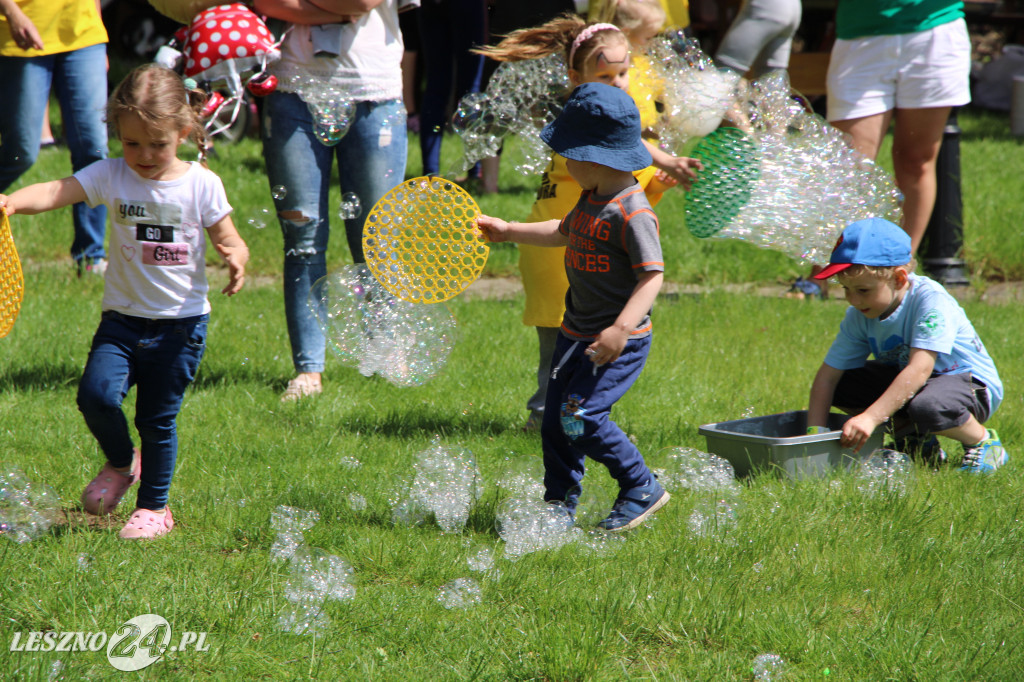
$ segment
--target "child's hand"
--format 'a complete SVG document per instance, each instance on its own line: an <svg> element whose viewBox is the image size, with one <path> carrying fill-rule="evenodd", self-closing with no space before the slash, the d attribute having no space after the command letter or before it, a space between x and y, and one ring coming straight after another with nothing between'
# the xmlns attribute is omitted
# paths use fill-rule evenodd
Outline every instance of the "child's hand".
<svg viewBox="0 0 1024 682"><path fill-rule="evenodd" d="M509 241L508 234L509 223L501 219L480 214L476 218L476 224L481 230L486 240L495 243Z"/></svg>
<svg viewBox="0 0 1024 682"><path fill-rule="evenodd" d="M0 194L0 207L8 216L12 216L16 213L16 209L14 205L10 203L8 195Z"/></svg>
<svg viewBox="0 0 1024 682"><path fill-rule="evenodd" d="M661 169L657 169L654 174L645 191L659 194L664 192L679 185L677 180Z"/></svg>
<svg viewBox="0 0 1024 682"><path fill-rule="evenodd" d="M875 430L881 423L873 417L870 413L866 411L849 419L844 423L840 440L840 444L844 447L851 448L856 452L865 444Z"/></svg>
<svg viewBox="0 0 1024 682"><path fill-rule="evenodd" d="M613 325L603 330L587 348L585 352L596 366L600 366L617 360L625 347L629 337L629 333L618 326Z"/></svg>
<svg viewBox="0 0 1024 682"><path fill-rule="evenodd" d="M231 296L241 290L244 284L245 274L245 266L249 259L249 252L247 247L244 243L239 246L228 246L217 243L215 247L229 267L230 279L228 284L222 289L222 293Z"/></svg>
<svg viewBox="0 0 1024 682"><path fill-rule="evenodd" d="M681 185L684 190L689 190L698 176L696 172L704 169L703 165L698 159L687 157L681 157L669 156L663 162L657 165L658 168Z"/></svg>

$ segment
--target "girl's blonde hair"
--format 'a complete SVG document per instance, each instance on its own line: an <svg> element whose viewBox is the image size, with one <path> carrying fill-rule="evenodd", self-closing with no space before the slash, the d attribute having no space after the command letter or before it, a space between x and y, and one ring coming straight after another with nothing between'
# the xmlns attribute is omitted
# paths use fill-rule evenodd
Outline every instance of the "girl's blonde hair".
<svg viewBox="0 0 1024 682"><path fill-rule="evenodd" d="M517 30L506 35L501 42L494 46L484 47L473 51L500 62L512 62L544 57L560 51L564 54L568 68L581 72L588 59L599 49L628 42L624 34L618 30L597 30L579 43L573 53L573 44L583 31L590 25L577 15L567 13L536 27Z"/></svg>
<svg viewBox="0 0 1024 682"><path fill-rule="evenodd" d="M120 138L119 123L121 116L127 113L135 113L148 125L162 129L189 130L189 138L197 144L202 156L206 149L205 131L199 115L208 97L202 89L187 87L180 75L168 68L155 63L148 63L133 69L116 87L108 102L107 109L107 121L114 136Z"/></svg>
<svg viewBox="0 0 1024 682"><path fill-rule="evenodd" d="M628 35L639 28L648 27L653 28L655 33L659 32L663 27L667 19L665 11L657 0L619 0L615 2L610 2L612 13L610 21L621 28Z"/></svg>

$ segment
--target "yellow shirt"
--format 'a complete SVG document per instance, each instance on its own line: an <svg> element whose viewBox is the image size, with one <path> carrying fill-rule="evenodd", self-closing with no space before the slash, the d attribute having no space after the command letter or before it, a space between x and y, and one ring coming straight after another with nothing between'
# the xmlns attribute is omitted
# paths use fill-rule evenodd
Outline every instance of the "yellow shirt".
<svg viewBox="0 0 1024 682"><path fill-rule="evenodd" d="M658 122L658 115L656 104L662 97L663 84L652 69L650 59L643 55L634 55L631 60L631 65L629 71L629 92L637 105L640 113L642 131L654 130Z"/></svg>
<svg viewBox="0 0 1024 682"><path fill-rule="evenodd" d="M568 285L564 262L564 247L547 247L519 244L519 267L526 300L523 321L524 325L542 327L560 327L564 312L564 300ZM541 184L531 211L525 222L538 222L554 219L562 219L576 205L582 190L568 172L565 158L554 153L543 175ZM663 189L651 185L656 172L656 167L651 166L633 173L645 191L652 207L661 199Z"/></svg>
<svg viewBox="0 0 1024 682"><path fill-rule="evenodd" d="M108 36L98 9L96 0L16 0L16 4L36 26L44 45L42 50L21 48L17 46L11 33L10 25L5 17L0 17L0 56L21 57L32 57L62 53L108 42Z"/></svg>
<svg viewBox="0 0 1024 682"><path fill-rule="evenodd" d="M685 28L690 25L688 10L688 0L658 0L666 13L666 22L665 27L675 27L681 29Z"/></svg>

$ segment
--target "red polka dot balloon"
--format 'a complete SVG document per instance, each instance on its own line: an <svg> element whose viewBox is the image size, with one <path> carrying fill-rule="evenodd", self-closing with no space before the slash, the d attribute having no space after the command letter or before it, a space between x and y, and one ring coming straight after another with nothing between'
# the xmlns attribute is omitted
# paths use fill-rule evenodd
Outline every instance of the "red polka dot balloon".
<svg viewBox="0 0 1024 682"><path fill-rule="evenodd" d="M212 7L198 14L188 28L183 51L185 56L184 75L199 81L226 80L233 93L241 93L241 75L252 71L256 74L262 73L268 64L280 58L280 53L272 35L261 18L244 4L236 3Z"/></svg>

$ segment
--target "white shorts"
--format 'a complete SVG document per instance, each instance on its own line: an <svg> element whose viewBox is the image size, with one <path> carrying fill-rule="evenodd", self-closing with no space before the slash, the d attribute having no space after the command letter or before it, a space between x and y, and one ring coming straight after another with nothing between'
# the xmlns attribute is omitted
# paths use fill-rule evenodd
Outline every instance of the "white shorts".
<svg viewBox="0 0 1024 682"><path fill-rule="evenodd" d="M850 40L836 40L831 55L827 78L827 114L830 121L854 119L880 114L894 109L931 108L965 105L970 101L970 86L971 46L965 20L960 19L924 31L894 35L871 36Z"/></svg>

